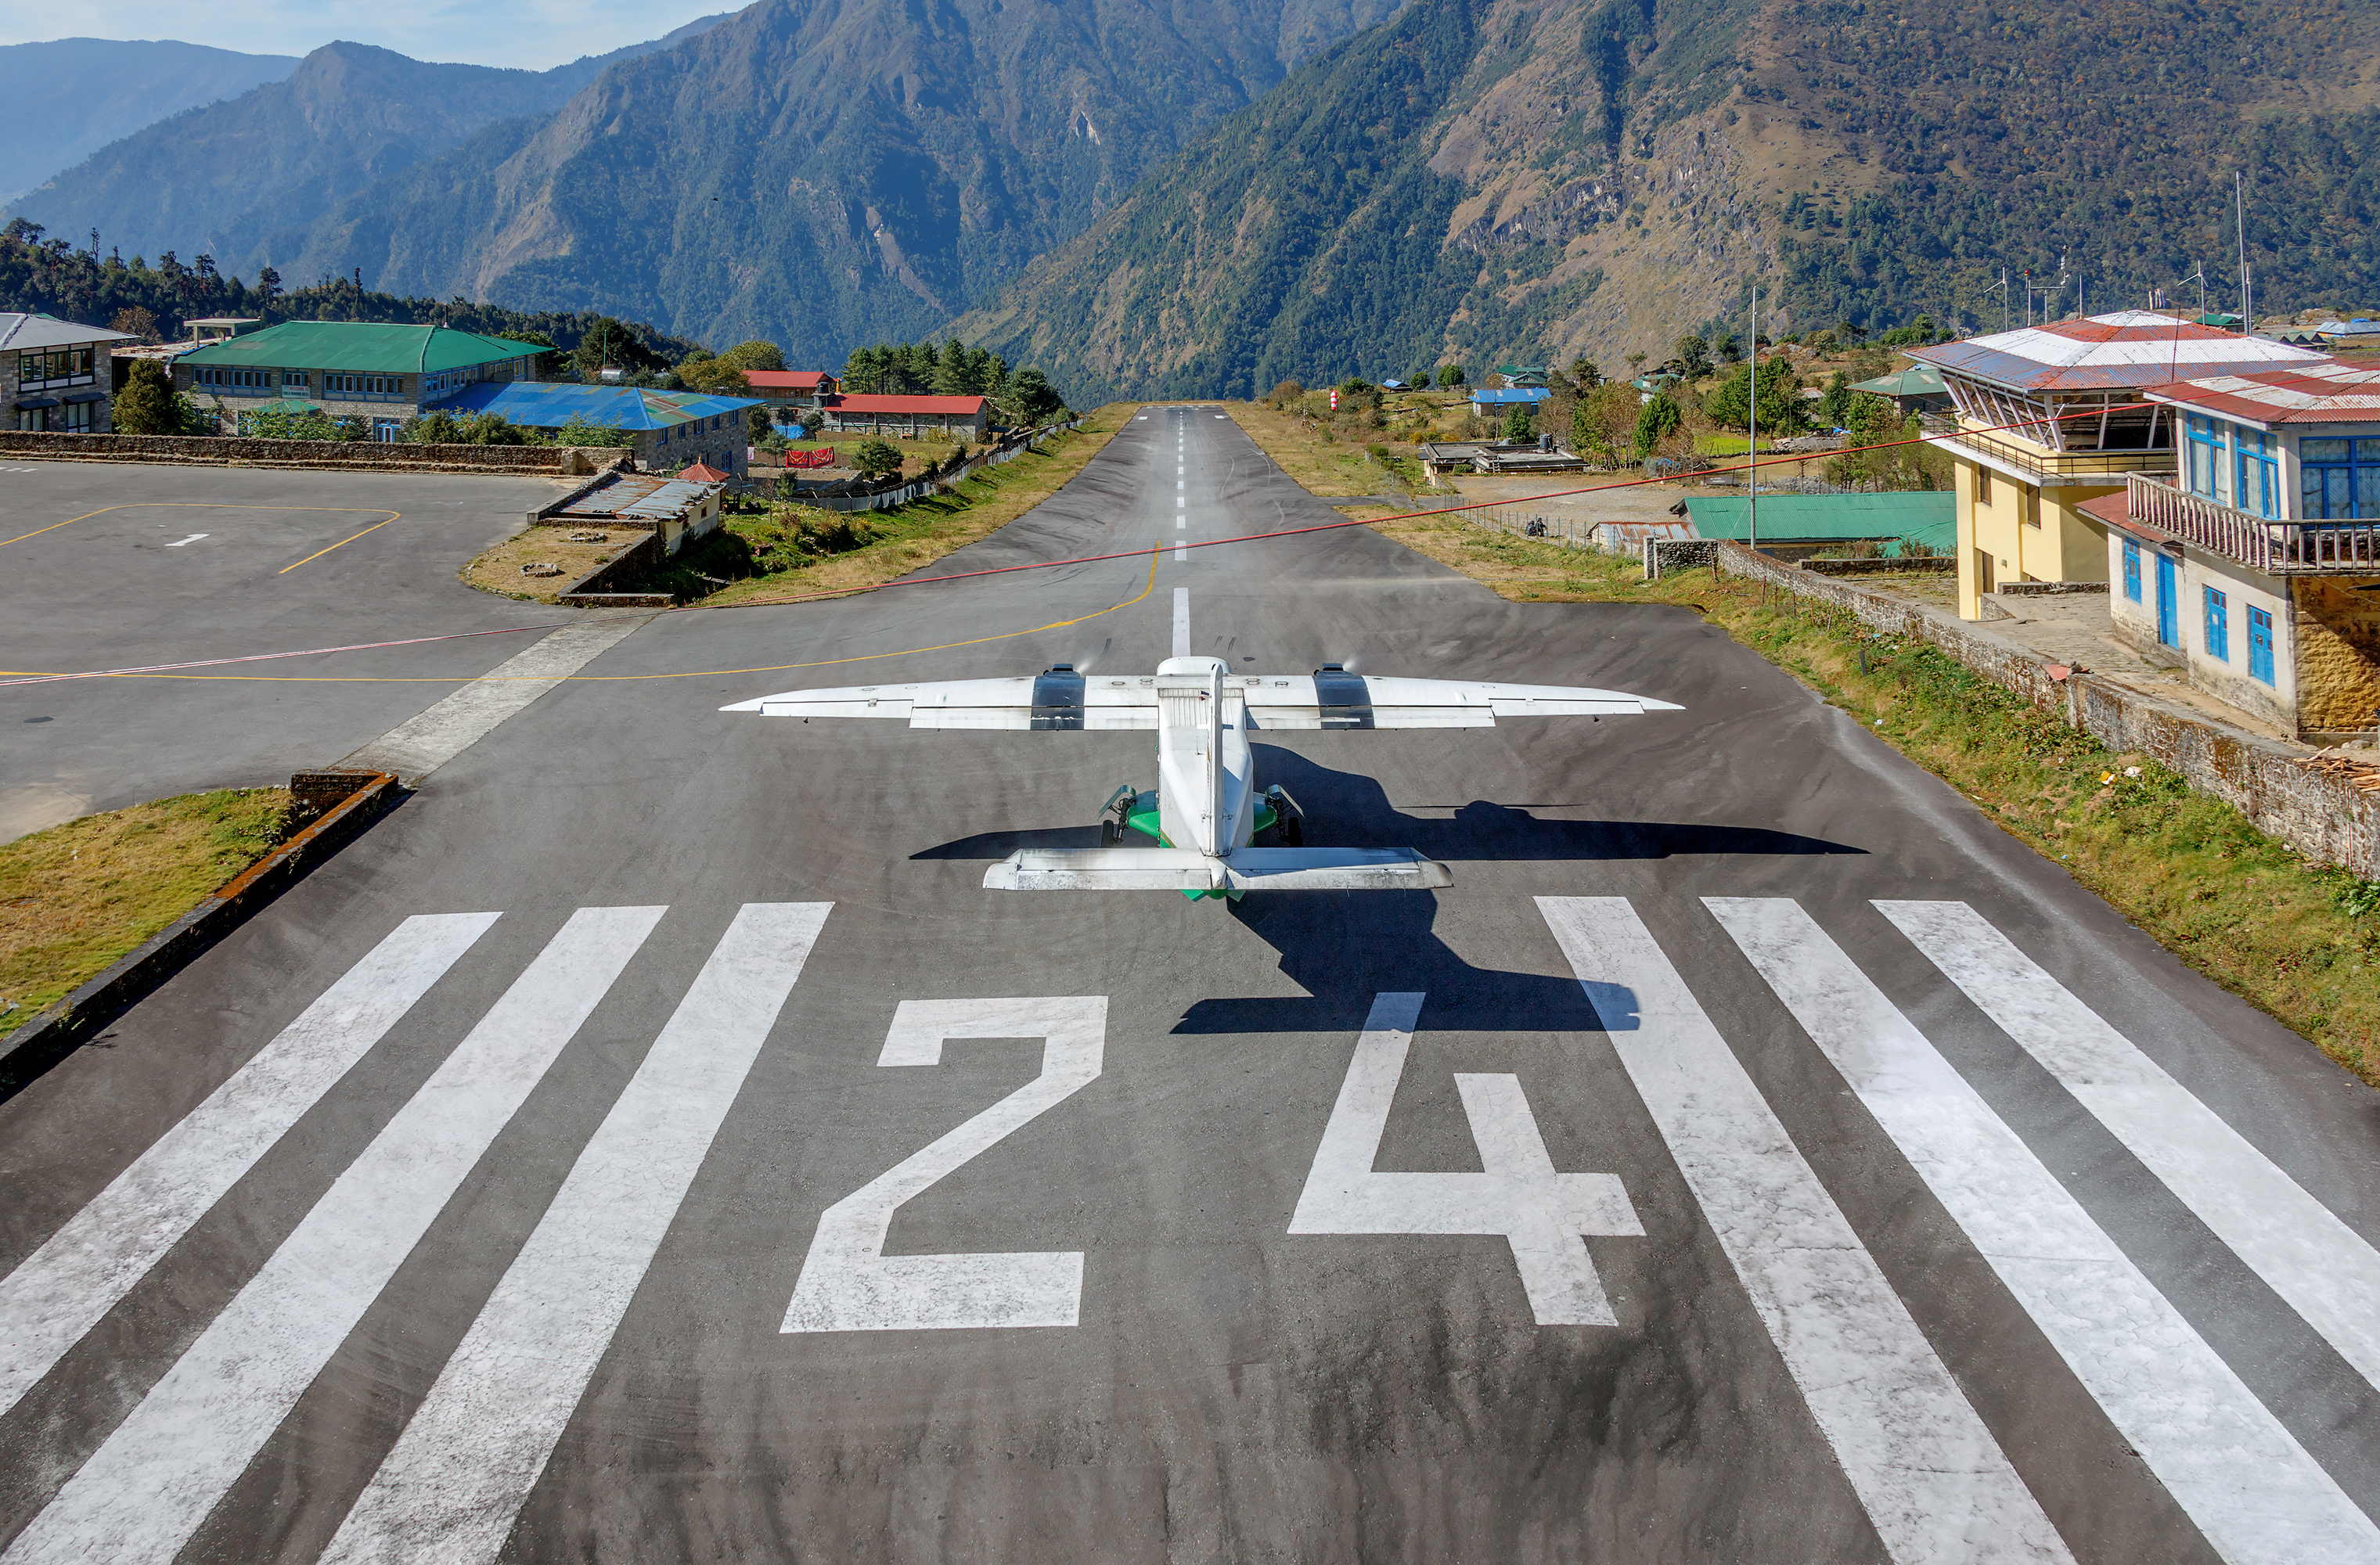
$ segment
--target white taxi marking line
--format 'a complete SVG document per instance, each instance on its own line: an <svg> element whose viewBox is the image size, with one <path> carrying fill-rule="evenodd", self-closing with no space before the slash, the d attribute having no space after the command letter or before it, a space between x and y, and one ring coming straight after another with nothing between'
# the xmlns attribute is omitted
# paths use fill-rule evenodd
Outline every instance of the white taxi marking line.
<svg viewBox="0 0 2380 1565"><path fill-rule="evenodd" d="M2035 1059L2369 1381L2380 1386L2380 1254L2260 1151L1962 902L1879 902L1875 904L1996 1024Z"/></svg>
<svg viewBox="0 0 2380 1565"><path fill-rule="evenodd" d="M1622 1002L1615 989L1633 994L1637 1025L1607 1013L1609 1039L1889 1556L1896 1561L2070 1561L2065 1546L1759 1091L1625 898L1537 897L1537 906L1579 979L1608 1012Z"/></svg>
<svg viewBox="0 0 2380 1565"><path fill-rule="evenodd" d="M1792 900L1706 898L1706 903L2155 1475L2227 1561L2380 1560L2380 1533L1973 1088Z"/></svg>
<svg viewBox="0 0 2380 1565"><path fill-rule="evenodd" d="M0 1413L14 1404L407 1013L500 916L494 912L409 917L146 1151L0 1283Z"/></svg>
<svg viewBox="0 0 2380 1565"><path fill-rule="evenodd" d="M1104 996L901 1001L877 1062L883 1067L938 1065L948 1039L1041 1037L1042 1067L1034 1078L828 1208L821 1216L781 1327L782 1332L1050 1328L1070 1328L1078 1324L1084 1262L1083 1252L1006 1252L885 1256L882 1250L898 1207L1091 1083L1103 1067L1107 1001Z"/></svg>
<svg viewBox="0 0 2380 1565"><path fill-rule="evenodd" d="M1190 656L1190 621L1189 613L1190 592L1187 588L1176 588L1173 591L1172 622L1172 656L1178 658Z"/></svg>
<svg viewBox="0 0 2380 1565"><path fill-rule="evenodd" d="M322 1562L493 1561L571 1416L791 990L831 909L832 904L754 904L741 909L433 1386L322 1557Z"/></svg>
<svg viewBox="0 0 2380 1565"><path fill-rule="evenodd" d="M180 540L164 546L167 548L180 548L196 541L209 538L211 534L201 532L191 534Z"/></svg>
<svg viewBox="0 0 2380 1565"><path fill-rule="evenodd" d="M259 1271L6 1552L6 1562L171 1560L312 1382L561 1050L601 1001L664 911L663 907L580 908L434 1074L333 1184Z"/></svg>
<svg viewBox="0 0 2380 1565"><path fill-rule="evenodd" d="M1425 995L1419 993L1376 994L1288 1230L1293 1234L1493 1234L1508 1241L1536 1324L1614 1326L1618 1322L1582 1236L1642 1236L1645 1231L1618 1177L1608 1173L1557 1173L1516 1075L1457 1073L1455 1082L1481 1159L1483 1172L1377 1172L1373 1170Z"/></svg>

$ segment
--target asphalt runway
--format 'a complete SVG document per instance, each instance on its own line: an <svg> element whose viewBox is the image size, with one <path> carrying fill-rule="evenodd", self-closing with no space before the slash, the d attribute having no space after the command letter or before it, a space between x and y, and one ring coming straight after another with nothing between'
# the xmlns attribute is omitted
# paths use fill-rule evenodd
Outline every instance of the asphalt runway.
<svg viewBox="0 0 2380 1565"><path fill-rule="evenodd" d="M533 477L374 474L79 463L19 464L0 472L0 563L12 605L0 665L10 673L79 672L520 625L567 623L574 612L496 598L463 586L456 574L468 559L519 531L524 515L562 491L556 480ZM146 678L0 687L0 841L86 813L202 788L278 784L296 769L333 762L419 710L443 690L433 686L307 684L317 676L452 671L472 679L521 649L528 637L489 637L434 649L391 649L256 665L247 680Z"/></svg>
<svg viewBox="0 0 2380 1565"><path fill-rule="evenodd" d="M662 616L447 763L397 811L0 1111L0 1565L55 1560L2361 1560L2380 1559L2380 1354L2360 1279L2380 1275L2380 1100L2276 1024L2204 982L1949 791L1694 614L1653 606L1512 604L1359 528L1202 552L1199 539L1334 519L1209 409L1151 408L1051 502L933 573L1145 548L1137 557L786 608ZM1305 803L1311 843L1415 846L1453 867L1452 889L1191 903L1174 892L985 892L984 869L1019 845L1088 845L1113 786L1153 778L1151 734L941 732L718 713L773 690L1084 667L1148 673L1184 635L1250 671L1315 668L1601 685L1681 702L1682 713L1452 731L1259 734L1260 772Z"/></svg>

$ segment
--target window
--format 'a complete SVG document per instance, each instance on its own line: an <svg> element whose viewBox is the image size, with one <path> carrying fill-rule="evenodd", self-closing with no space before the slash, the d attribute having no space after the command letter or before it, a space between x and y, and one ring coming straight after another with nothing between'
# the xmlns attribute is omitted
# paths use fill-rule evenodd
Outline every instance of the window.
<svg viewBox="0 0 2380 1565"><path fill-rule="evenodd" d="M2204 588L2204 644L2207 655L2219 661L2229 661L2227 594L2209 587Z"/></svg>
<svg viewBox="0 0 2380 1565"><path fill-rule="evenodd" d="M2128 540L2123 543L2122 562L2124 591L2128 600L2136 604L2143 601L2140 547L2137 541Z"/></svg>
<svg viewBox="0 0 2380 1565"><path fill-rule="evenodd" d="M308 372L300 370L285 370L281 375L282 389L285 392L304 393L310 388L310 377Z"/></svg>
<svg viewBox="0 0 2380 1565"><path fill-rule="evenodd" d="M1991 495L1991 470L1977 465L1976 504L1980 506L1987 506L1992 503Z"/></svg>
<svg viewBox="0 0 2380 1565"><path fill-rule="evenodd" d="M20 385L37 385L58 381L90 380L93 375L94 349L85 346L20 353L18 359L18 378Z"/></svg>
<svg viewBox="0 0 2380 1565"><path fill-rule="evenodd" d="M2234 504L2240 509L2270 519L2280 516L2280 484L2277 445L2271 433L2235 426L2233 432L2236 470Z"/></svg>
<svg viewBox="0 0 2380 1565"><path fill-rule="evenodd" d="M2269 612L2251 606L2248 611L2249 673L2252 678L2270 686L2275 685L2273 622Z"/></svg>
<svg viewBox="0 0 2380 1565"><path fill-rule="evenodd" d="M94 404L84 402L67 404L56 411L52 427L66 432L91 433Z"/></svg>
<svg viewBox="0 0 2380 1565"><path fill-rule="evenodd" d="M2216 497L2216 479L2220 462L2221 443L2213 419L2193 414L2187 417L2188 486L2192 492L2211 498Z"/></svg>
<svg viewBox="0 0 2380 1565"><path fill-rule="evenodd" d="M2301 443L2301 520L2380 518L2380 439L2307 438Z"/></svg>
<svg viewBox="0 0 2380 1565"><path fill-rule="evenodd" d="M274 391L279 382L280 372L273 370L201 367L194 370L193 381L195 385L220 394L262 394Z"/></svg>

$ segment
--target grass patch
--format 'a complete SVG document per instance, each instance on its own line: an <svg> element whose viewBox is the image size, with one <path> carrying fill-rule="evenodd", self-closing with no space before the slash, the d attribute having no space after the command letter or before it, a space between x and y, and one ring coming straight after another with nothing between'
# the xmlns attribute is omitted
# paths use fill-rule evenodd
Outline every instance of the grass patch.
<svg viewBox="0 0 2380 1565"><path fill-rule="evenodd" d="M2194 969L2298 1032L2368 1083L2380 1086L2380 884L2305 861L2226 803L2190 790L2180 776L2141 754L2115 752L1929 646L1869 632L1846 612L1765 588L1760 582L1696 570L1652 583L1628 560L1490 533L1453 521L1386 522L1378 530L1484 582L1512 601L1664 602L1690 607L1798 678L1976 803L2001 828L2051 859Z"/></svg>
<svg viewBox="0 0 2380 1565"><path fill-rule="evenodd" d="M1083 468L1140 406L1111 403L1087 417L1082 426L1039 443L1008 463L981 470L949 491L886 511L841 513L773 501L759 511L726 516L722 538L693 568L733 583L704 600L713 605L764 603L820 592L864 589L909 573L991 533L1046 500Z"/></svg>
<svg viewBox="0 0 2380 1565"><path fill-rule="evenodd" d="M1294 412L1279 411L1263 403L1231 402L1220 405L1244 431L1300 486L1315 495L1366 494L1400 494L1420 481L1419 466L1409 446L1401 452L1384 443L1383 431L1363 428L1343 431Z"/></svg>
<svg viewBox="0 0 2380 1565"><path fill-rule="evenodd" d="M264 855L280 842L290 795L284 788L195 793L83 818L0 845L0 1035L14 1029L140 945Z"/></svg>
<svg viewBox="0 0 2380 1565"><path fill-rule="evenodd" d="M531 526L514 538L473 558L460 570L461 580L473 588L526 601L551 603L563 592L601 565L651 536L649 530L592 523L583 527ZM569 532L598 532L605 536L602 543L568 542ZM533 564L559 565L559 574L529 576L521 567Z"/></svg>

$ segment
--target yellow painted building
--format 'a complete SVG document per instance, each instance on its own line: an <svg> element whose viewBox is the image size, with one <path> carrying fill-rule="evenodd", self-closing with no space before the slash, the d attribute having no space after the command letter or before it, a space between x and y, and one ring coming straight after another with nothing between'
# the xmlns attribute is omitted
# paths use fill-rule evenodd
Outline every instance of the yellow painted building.
<svg viewBox="0 0 2380 1565"><path fill-rule="evenodd" d="M2288 368L2325 361L2322 354L2147 311L2125 311L2036 326L1912 351L1941 371L1954 406L1953 427L1939 441L1957 469L1959 613L1965 619L1981 619L1983 597L2011 582L2107 581L2109 545L2106 525L2082 509L2085 503L2123 491L2129 472L2175 470L2174 424L2170 411L2143 399L2144 388L2190 378Z"/></svg>

